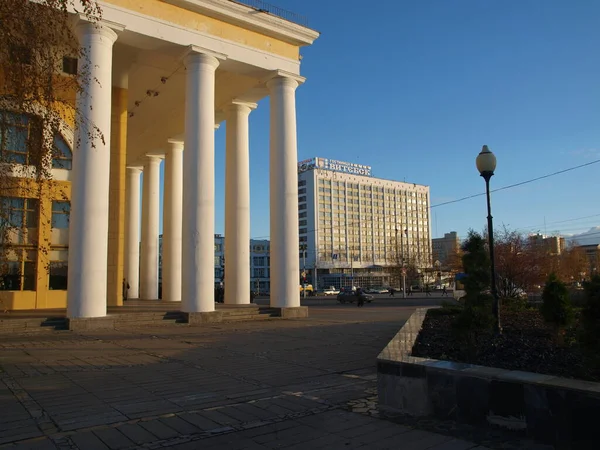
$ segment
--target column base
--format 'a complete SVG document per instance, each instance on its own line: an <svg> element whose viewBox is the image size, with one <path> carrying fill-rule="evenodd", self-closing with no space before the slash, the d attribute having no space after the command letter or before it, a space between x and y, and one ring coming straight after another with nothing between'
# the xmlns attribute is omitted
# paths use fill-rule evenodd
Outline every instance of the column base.
<svg viewBox="0 0 600 450"><path fill-rule="evenodd" d="M308 318L308 306L300 306L298 307L274 307L273 309L278 311L280 317L284 319L301 318Z"/></svg>
<svg viewBox="0 0 600 450"><path fill-rule="evenodd" d="M184 322L191 326L209 323L223 322L223 311L212 311L210 312L181 312L181 315Z"/></svg>

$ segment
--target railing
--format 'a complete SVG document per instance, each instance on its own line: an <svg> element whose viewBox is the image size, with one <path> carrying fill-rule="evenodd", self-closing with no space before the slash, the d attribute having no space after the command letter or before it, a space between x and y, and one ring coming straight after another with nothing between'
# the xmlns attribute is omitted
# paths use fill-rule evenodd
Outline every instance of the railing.
<svg viewBox="0 0 600 450"><path fill-rule="evenodd" d="M229 0L236 3L245 5L253 8L259 12L267 13L306 27L308 26L308 19L306 16L292 12L265 2L261 0Z"/></svg>

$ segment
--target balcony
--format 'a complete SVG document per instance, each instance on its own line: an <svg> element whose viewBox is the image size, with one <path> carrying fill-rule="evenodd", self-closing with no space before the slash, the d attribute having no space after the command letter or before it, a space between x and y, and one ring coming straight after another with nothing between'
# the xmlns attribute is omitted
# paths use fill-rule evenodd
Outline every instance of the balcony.
<svg viewBox="0 0 600 450"><path fill-rule="evenodd" d="M248 6L254 9L258 12L269 14L297 24L308 28L308 19L306 16L292 12L265 2L261 0L230 0L232 2Z"/></svg>

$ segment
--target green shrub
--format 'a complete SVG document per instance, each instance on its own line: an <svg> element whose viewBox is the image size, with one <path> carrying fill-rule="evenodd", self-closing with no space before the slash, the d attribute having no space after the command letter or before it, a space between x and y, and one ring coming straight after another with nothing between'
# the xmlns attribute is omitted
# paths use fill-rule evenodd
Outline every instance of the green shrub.
<svg viewBox="0 0 600 450"><path fill-rule="evenodd" d="M501 300L503 307L511 311L525 311L528 307L528 300L523 298L508 297Z"/></svg>
<svg viewBox="0 0 600 450"><path fill-rule="evenodd" d="M542 295L543 304L540 309L545 321L553 325L555 328L557 340L561 343L562 330L572 322L573 318L573 309L571 304L567 287L564 283L560 281L554 273L551 273L548 278L545 284Z"/></svg>

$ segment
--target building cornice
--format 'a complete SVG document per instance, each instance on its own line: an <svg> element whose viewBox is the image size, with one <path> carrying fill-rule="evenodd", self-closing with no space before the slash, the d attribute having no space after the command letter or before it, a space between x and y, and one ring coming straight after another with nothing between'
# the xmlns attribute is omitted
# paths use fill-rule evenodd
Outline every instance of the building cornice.
<svg viewBox="0 0 600 450"><path fill-rule="evenodd" d="M300 46L311 45L319 37L320 33L314 30L294 23L274 15L262 12L257 12L254 8L228 0L161 0L164 2L217 19L272 37L285 42Z"/></svg>

